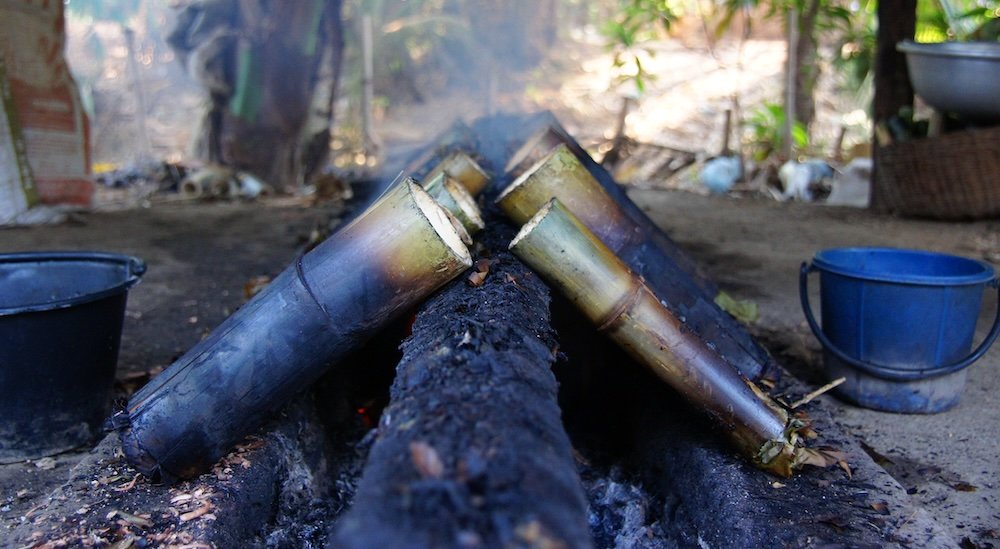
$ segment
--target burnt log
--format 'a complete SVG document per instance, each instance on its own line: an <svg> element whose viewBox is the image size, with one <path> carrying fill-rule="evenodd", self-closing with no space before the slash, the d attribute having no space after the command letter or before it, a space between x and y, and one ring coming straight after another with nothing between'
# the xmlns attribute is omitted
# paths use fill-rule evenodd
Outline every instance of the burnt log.
<svg viewBox="0 0 1000 549"><path fill-rule="evenodd" d="M453 282L425 303L414 322L412 334L402 345L403 357L398 367L389 406L385 409L352 507L332 535L333 545L343 547L590 546L586 505L568 437L564 431L557 402L557 382L550 369L556 357L556 338L549 322L549 294L544 284L504 249L514 230L496 219L484 235L486 250L478 258L490 260L489 272L481 286L471 287L461 280Z"/></svg>
<svg viewBox="0 0 1000 549"><path fill-rule="evenodd" d="M753 339L742 324L718 306L715 301L719 290L699 273L691 260L628 198L623 189L571 139L550 126L526 143L527 150L520 150L507 165L520 166L538 156L537 152L557 141L561 142L525 170L513 169L519 176L497 197L497 203L515 223L523 224L551 198L558 198L592 231L666 302L667 307L695 333L714 346L726 361L748 378L755 379L774 366L771 357Z"/></svg>

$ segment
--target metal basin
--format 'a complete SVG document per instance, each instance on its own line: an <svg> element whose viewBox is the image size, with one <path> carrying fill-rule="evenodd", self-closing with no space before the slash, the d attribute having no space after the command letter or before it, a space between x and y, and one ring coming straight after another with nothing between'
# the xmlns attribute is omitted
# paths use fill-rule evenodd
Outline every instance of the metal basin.
<svg viewBox="0 0 1000 549"><path fill-rule="evenodd" d="M980 42L962 42L918 43L910 41L904 41L897 44L897 50L906 53L911 82L916 92L929 104L939 110L954 113L973 120L995 121L1000 119L1000 43Z"/></svg>

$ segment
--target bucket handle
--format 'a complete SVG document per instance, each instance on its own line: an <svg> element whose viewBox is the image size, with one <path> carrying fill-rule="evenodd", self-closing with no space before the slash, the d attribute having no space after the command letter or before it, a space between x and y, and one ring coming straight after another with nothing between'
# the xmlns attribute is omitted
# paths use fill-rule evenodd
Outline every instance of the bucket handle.
<svg viewBox="0 0 1000 549"><path fill-rule="evenodd" d="M967 367L984 355L1000 334L1000 280L995 278L987 284L998 291L998 303L996 316L992 328L980 345L967 357L954 363L918 370L901 369L859 360L847 354L833 344L819 326L812 312L808 294L808 275L817 269L811 264L803 261L800 271L799 290L802 307L807 321L812 331L823 346L841 360L870 375L890 381L916 381L932 377L936 377L956 372Z"/></svg>
<svg viewBox="0 0 1000 549"><path fill-rule="evenodd" d="M128 257L129 276L140 277L145 273L147 269L147 265L142 259L132 256Z"/></svg>

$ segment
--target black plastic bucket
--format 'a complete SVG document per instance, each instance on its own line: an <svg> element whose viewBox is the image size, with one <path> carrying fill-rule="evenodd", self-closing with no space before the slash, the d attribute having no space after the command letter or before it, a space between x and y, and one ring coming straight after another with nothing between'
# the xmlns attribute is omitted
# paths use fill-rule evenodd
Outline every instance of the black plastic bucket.
<svg viewBox="0 0 1000 549"><path fill-rule="evenodd" d="M146 265L138 258L99 252L32 252L0 255L0 464L47 456L78 447L94 440L109 412L128 289L137 283Z"/></svg>

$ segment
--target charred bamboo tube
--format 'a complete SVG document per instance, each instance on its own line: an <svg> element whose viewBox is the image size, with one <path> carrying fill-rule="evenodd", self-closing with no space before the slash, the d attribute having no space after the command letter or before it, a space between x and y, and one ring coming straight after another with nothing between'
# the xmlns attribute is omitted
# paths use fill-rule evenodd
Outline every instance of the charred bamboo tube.
<svg viewBox="0 0 1000 549"><path fill-rule="evenodd" d="M759 376L769 361L768 354L756 344L742 325L713 303L716 295L675 259L679 252L674 244L657 240L658 229L639 223L596 179L569 147L563 143L557 146L503 190L496 200L500 208L518 225L525 223L551 198L557 198L571 211L614 253L645 279L652 289L666 301L671 311L699 336L717 346L724 359L746 376L752 378ZM541 135L557 135L550 131Z"/></svg>
<svg viewBox="0 0 1000 549"><path fill-rule="evenodd" d="M790 475L796 456L797 426L784 410L737 372L700 338L688 330L660 301L658 297L577 218L557 200L553 199L525 224L510 245L510 250L556 287L596 326L637 360L647 366L726 430L737 448L762 468L785 476Z"/></svg>
<svg viewBox="0 0 1000 549"><path fill-rule="evenodd" d="M479 208L476 204L475 200L465 187L443 172L424 183L424 189L443 207L457 218L469 235L474 235L485 227Z"/></svg>
<svg viewBox="0 0 1000 549"><path fill-rule="evenodd" d="M425 176L424 180L429 182L439 175L443 173L453 178L464 186L471 196L478 196L489 182L489 177L481 167L467 153L460 151L454 151L442 160Z"/></svg>
<svg viewBox="0 0 1000 549"><path fill-rule="evenodd" d="M186 478L202 472L276 412L287 401L380 328L472 265L471 257L444 210L411 179L389 191L360 216L290 266L266 288L131 398L125 411L115 417L127 459L138 470L155 479Z"/></svg>

